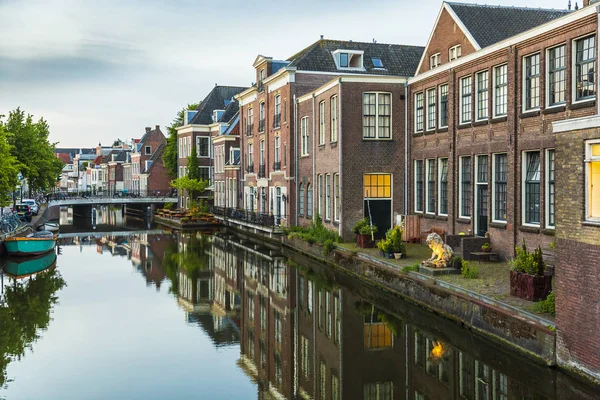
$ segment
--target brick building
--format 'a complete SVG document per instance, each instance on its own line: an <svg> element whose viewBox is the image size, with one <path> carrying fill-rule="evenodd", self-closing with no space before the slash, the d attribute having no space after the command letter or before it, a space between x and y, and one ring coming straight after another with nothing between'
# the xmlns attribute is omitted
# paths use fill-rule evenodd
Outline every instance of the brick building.
<svg viewBox="0 0 600 400"><path fill-rule="evenodd" d="M555 179L555 136L552 132L552 122L595 114L595 37L597 22L596 11L588 7L577 11L533 9L444 2L415 77L409 80L409 129L410 135L409 186L410 198L409 213L421 216L421 231L435 226L451 233L463 232L483 236L488 233L493 248L503 257L512 257L515 245L525 241L529 247L548 247L553 240L556 223Z"/></svg>
<svg viewBox="0 0 600 400"><path fill-rule="evenodd" d="M178 146L178 178L187 175L188 157L192 154L192 150L195 146L202 178L209 181L213 189L217 190L214 181L213 171L214 167L214 159L212 138L224 134L232 123L236 121L235 116L239 107L233 97L247 88L241 87L215 86L211 91L202 101L196 110L184 111L184 124L177 128ZM190 207L190 196L186 193L179 193L179 207L184 208ZM218 190L224 190L224 183L222 188L220 182ZM208 197L205 193L202 197ZM234 131L229 132L235 135Z"/></svg>
<svg viewBox="0 0 600 400"><path fill-rule="evenodd" d="M239 176L240 172L240 136L239 109L238 102L234 100L230 104L222 120L227 122L223 129L214 130L212 138L213 152L214 205L220 207L237 208L239 201L239 197L241 193L239 184L240 180Z"/></svg>
<svg viewBox="0 0 600 400"><path fill-rule="evenodd" d="M154 129L146 127L145 132L141 139L134 146L134 150L131 155L131 191L136 194L146 195L160 191L164 193L170 189L167 171L162 161L162 154L166 145L166 139L160 128L157 124Z"/></svg>

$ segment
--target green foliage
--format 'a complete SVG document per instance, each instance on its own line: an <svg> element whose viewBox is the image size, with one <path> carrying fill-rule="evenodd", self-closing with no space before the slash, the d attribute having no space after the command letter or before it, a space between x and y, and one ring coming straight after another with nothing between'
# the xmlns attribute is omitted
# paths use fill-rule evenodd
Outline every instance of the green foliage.
<svg viewBox="0 0 600 400"><path fill-rule="evenodd" d="M392 247L390 241L386 239L381 239L376 243L379 250L385 253L391 253L392 251Z"/></svg>
<svg viewBox="0 0 600 400"><path fill-rule="evenodd" d="M458 269L462 267L462 264L463 260L461 256L455 255L452 258L450 263L452 267Z"/></svg>
<svg viewBox="0 0 600 400"><path fill-rule="evenodd" d="M336 231L329 230L323 225L322 220L319 215L316 215L308 228L304 227L292 227L287 229L289 239L295 237L306 241L311 244L316 243L322 244L324 247L324 254L328 254L335 248L335 243L341 243L341 238Z"/></svg>
<svg viewBox="0 0 600 400"><path fill-rule="evenodd" d="M466 279L474 279L478 278L479 274L479 270L475 266L471 266L469 262L465 260L462 260L461 275Z"/></svg>
<svg viewBox="0 0 600 400"><path fill-rule="evenodd" d="M183 125L184 111L189 110L196 110L200 104L193 103L195 104L189 104L178 112L176 117L167 129L168 133L167 138L167 144L163 156L163 161L170 177L174 179L177 177L177 170L178 166L177 162L178 158L178 141L176 128Z"/></svg>
<svg viewBox="0 0 600 400"><path fill-rule="evenodd" d="M164 204L164 209L170 210L171 209L172 209L175 203L172 202L168 202Z"/></svg>
<svg viewBox="0 0 600 400"><path fill-rule="evenodd" d="M18 174L20 165L17 159L13 155L11 151L12 147L9 143L8 138L10 133L4 131L2 124L0 122L0 207L9 204L11 201L11 194L18 182L17 176Z"/></svg>
<svg viewBox="0 0 600 400"><path fill-rule="evenodd" d="M374 225L371 227L369 219L365 217L357 222L354 227L353 230L354 233L362 235L370 235L377 232L377 227L378 226Z"/></svg>
<svg viewBox="0 0 600 400"><path fill-rule="evenodd" d="M188 176L184 176L171 181L170 184L172 187L176 188L180 191L185 190L189 192L192 198L201 193L208 187L209 182L206 180L199 180L193 179Z"/></svg>
<svg viewBox="0 0 600 400"><path fill-rule="evenodd" d="M485 242L482 246L482 249L487 249L491 248L491 246L489 242Z"/></svg>
<svg viewBox="0 0 600 400"><path fill-rule="evenodd" d="M554 241L552 241L549 245L549 249L554 250L555 250L556 246L556 242Z"/></svg>
<svg viewBox="0 0 600 400"><path fill-rule="evenodd" d="M197 180L198 181L202 180L200 172L199 159L197 156L196 146L194 144L192 147L191 154L187 160L187 169L188 171L187 176L191 179Z"/></svg>
<svg viewBox="0 0 600 400"><path fill-rule="evenodd" d="M397 226L390 229L386 232L386 238L381 240L377 242L377 246L382 252L387 253L401 253L406 254L406 248L405 244L402 239L403 231L400 227Z"/></svg>
<svg viewBox="0 0 600 400"><path fill-rule="evenodd" d="M510 260L510 266L511 270L532 275L543 275L545 270L546 265L543 261L543 255L540 247L538 247L533 254L527 250L525 242L523 242L523 246L515 246L516 257Z"/></svg>
<svg viewBox="0 0 600 400"><path fill-rule="evenodd" d="M411 271L418 272L419 268L419 262L416 262L412 265L403 267L402 270L402 272L407 273Z"/></svg>
<svg viewBox="0 0 600 400"><path fill-rule="evenodd" d="M546 299L535 303L534 306L534 310L537 312L548 313L552 315L555 315L555 295L553 291L547 296L547 298Z"/></svg>

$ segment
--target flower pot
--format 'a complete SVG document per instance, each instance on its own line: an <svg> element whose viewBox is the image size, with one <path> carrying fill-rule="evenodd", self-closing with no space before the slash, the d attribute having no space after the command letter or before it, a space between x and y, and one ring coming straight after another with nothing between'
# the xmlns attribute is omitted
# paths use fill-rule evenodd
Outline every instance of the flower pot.
<svg viewBox="0 0 600 400"><path fill-rule="evenodd" d="M510 295L518 297L530 301L536 301L545 299L552 290L552 276L542 276L532 275L520 272L510 271Z"/></svg>
<svg viewBox="0 0 600 400"><path fill-rule="evenodd" d="M364 248L372 248L374 243L370 235L362 235L358 234L356 239L356 243L357 247Z"/></svg>
<svg viewBox="0 0 600 400"><path fill-rule="evenodd" d="M396 259L401 259L402 257L402 253L394 253L395 260Z"/></svg>
<svg viewBox="0 0 600 400"><path fill-rule="evenodd" d="M483 247L481 248L482 252L488 253L491 252L492 248L490 247Z"/></svg>

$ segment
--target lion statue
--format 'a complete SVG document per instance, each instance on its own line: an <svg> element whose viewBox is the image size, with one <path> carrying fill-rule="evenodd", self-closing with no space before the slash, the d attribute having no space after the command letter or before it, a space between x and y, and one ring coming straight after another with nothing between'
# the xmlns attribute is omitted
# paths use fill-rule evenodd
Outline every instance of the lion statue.
<svg viewBox="0 0 600 400"><path fill-rule="evenodd" d="M428 235L426 241L427 245L431 248L432 252L431 258L423 262L423 266L424 265L436 268L444 268L449 267L450 261L452 257L453 253L452 249L448 245L444 243L440 235L434 232Z"/></svg>

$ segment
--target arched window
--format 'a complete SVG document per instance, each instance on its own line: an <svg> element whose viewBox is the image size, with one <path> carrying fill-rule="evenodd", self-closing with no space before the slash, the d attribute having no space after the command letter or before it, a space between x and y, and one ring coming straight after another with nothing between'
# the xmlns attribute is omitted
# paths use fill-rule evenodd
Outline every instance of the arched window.
<svg viewBox="0 0 600 400"><path fill-rule="evenodd" d="M299 189L299 215L304 216L305 214L305 193L304 184L300 182Z"/></svg>
<svg viewBox="0 0 600 400"><path fill-rule="evenodd" d="M313 204L313 192L311 184L307 184L307 206L306 215L308 218L312 218L313 210L312 212Z"/></svg>

